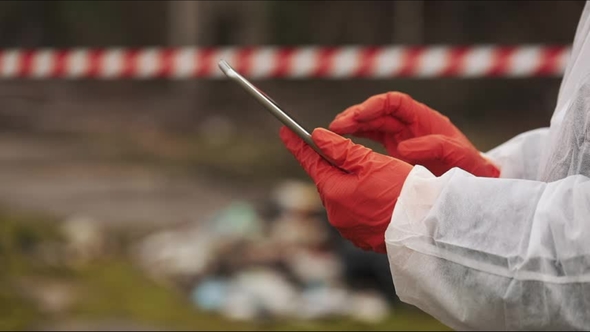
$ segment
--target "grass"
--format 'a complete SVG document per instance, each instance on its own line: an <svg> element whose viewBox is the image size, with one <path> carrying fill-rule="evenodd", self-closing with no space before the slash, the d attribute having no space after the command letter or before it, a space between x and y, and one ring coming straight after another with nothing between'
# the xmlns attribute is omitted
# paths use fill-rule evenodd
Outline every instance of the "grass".
<svg viewBox="0 0 590 332"><path fill-rule="evenodd" d="M0 218L0 271L0 281L3 286L0 290L0 330L25 330L29 327L29 323L42 316L31 301L21 296L15 286L17 278L35 271L37 266L29 260L30 253L35 246L43 241L53 241L58 239L58 233L46 222L34 222L42 218L11 213L1 213Z"/></svg>
<svg viewBox="0 0 590 332"><path fill-rule="evenodd" d="M244 323L227 320L219 316L195 310L192 306L182 295L170 290L166 289L146 278L124 260L103 263L81 271L79 277L88 293L87 299L76 308L75 316L87 319L98 319L108 317L126 316L125 318L173 330L286 330L442 330L447 329L435 320L416 310L402 310L397 312L384 322L377 325L370 325L358 323L347 319L307 322L288 321L256 323Z"/></svg>
<svg viewBox="0 0 590 332"><path fill-rule="evenodd" d="M22 298L16 293L12 287L7 287L8 284L6 279L2 278L0 281L4 285L0 290L0 330L4 331L17 330L27 330L29 327L29 323L39 318L40 314L38 312L30 302Z"/></svg>
<svg viewBox="0 0 590 332"><path fill-rule="evenodd" d="M146 277L125 260L118 259L94 265L80 270L77 275L81 287L87 291L83 299L72 312L74 316L88 320L97 320L112 317L122 318L168 329L176 330L193 329L203 330L220 329L240 329L244 325L225 321L219 317L199 312L180 294L155 283Z"/></svg>
<svg viewBox="0 0 590 332"><path fill-rule="evenodd" d="M37 326L64 321L75 321L94 322L120 320L135 322L145 326L170 330L443 330L448 329L422 312L405 308L397 310L383 323L376 325L366 325L347 319L336 319L310 322L294 321L268 321L256 323L246 323L228 320L222 317L196 309L183 294L153 281L133 265L122 252L116 250L104 258L84 266L60 265L42 263L38 256L42 244L63 242L57 227L57 222L42 216L32 216L0 211L0 280L3 286L0 290L0 330L29 330ZM74 285L79 293L74 305L59 315L44 312L19 290L19 281L24 278L32 278L37 281L58 280Z"/></svg>

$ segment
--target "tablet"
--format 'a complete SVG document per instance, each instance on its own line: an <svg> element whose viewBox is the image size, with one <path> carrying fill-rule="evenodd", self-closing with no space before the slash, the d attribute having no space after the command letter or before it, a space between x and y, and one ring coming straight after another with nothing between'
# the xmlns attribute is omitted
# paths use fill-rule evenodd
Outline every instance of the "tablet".
<svg viewBox="0 0 590 332"><path fill-rule="evenodd" d="M284 111L280 106L267 95L247 80L236 71L225 61L221 60L218 64L220 69L228 78L237 83L247 92L253 97L273 115L286 126L299 136L300 138L317 152L321 156L329 162L333 164L321 151L313 141L309 132Z"/></svg>

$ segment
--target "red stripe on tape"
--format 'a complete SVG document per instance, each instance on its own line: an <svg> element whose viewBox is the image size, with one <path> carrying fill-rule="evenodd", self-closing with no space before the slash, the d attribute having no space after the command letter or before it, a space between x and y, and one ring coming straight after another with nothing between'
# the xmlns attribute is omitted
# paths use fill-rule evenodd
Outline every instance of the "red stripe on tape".
<svg viewBox="0 0 590 332"><path fill-rule="evenodd" d="M58 50L54 52L53 63L52 69L50 75L53 78L59 78L64 77L67 68L69 56L70 52L63 50Z"/></svg>
<svg viewBox="0 0 590 332"><path fill-rule="evenodd" d="M402 59L402 65L398 73L399 76L404 77L408 77L413 76L416 72L419 65L421 56L425 52L425 47L419 46L415 47L411 47L407 48L403 54Z"/></svg>
<svg viewBox="0 0 590 332"><path fill-rule="evenodd" d="M102 66L104 50L100 49L93 49L88 52L87 57L87 61L86 76L93 78L99 77Z"/></svg>
<svg viewBox="0 0 590 332"><path fill-rule="evenodd" d="M333 65L333 59L336 49L332 47L327 47L325 48L320 48L318 51L316 61L316 65L315 69L312 74L313 77L324 77L329 75L332 69Z"/></svg>
<svg viewBox="0 0 590 332"><path fill-rule="evenodd" d="M210 75L212 70L212 66L211 62L216 51L216 49L210 48L204 48L197 51L195 55L196 59L195 74L196 77L206 77Z"/></svg>
<svg viewBox="0 0 590 332"><path fill-rule="evenodd" d="M124 51L122 68L121 72L121 76L125 78L130 78L136 76L137 72L137 65L138 49L130 49Z"/></svg>
<svg viewBox="0 0 590 332"><path fill-rule="evenodd" d="M159 52L158 63L158 70L156 75L160 78L164 78L169 76L173 73L175 68L176 50L174 49L165 49Z"/></svg>
<svg viewBox="0 0 590 332"><path fill-rule="evenodd" d="M447 59L448 63L442 72L441 75L445 77L457 76L461 73L463 69L464 61L466 54L471 50L467 47L456 47L451 49L450 49L447 55Z"/></svg>
<svg viewBox="0 0 590 332"><path fill-rule="evenodd" d="M353 76L358 77L367 77L372 75L375 67L376 56L383 50L379 47L369 47L362 50L361 51L358 59L359 63L357 68L353 75Z"/></svg>
<svg viewBox="0 0 590 332"><path fill-rule="evenodd" d="M236 66L236 70L244 76L248 76L251 74L252 66L252 56L254 52L254 49L250 47L245 47L238 50L236 54L236 60L235 58Z"/></svg>
<svg viewBox="0 0 590 332"><path fill-rule="evenodd" d="M534 72L534 76L543 76L555 74L559 70L558 62L561 56L565 53L566 49L563 47L549 47L543 49L541 53L541 60L538 66Z"/></svg>
<svg viewBox="0 0 590 332"><path fill-rule="evenodd" d="M504 75L509 71L511 64L511 58L517 48L513 47L508 47L501 47L494 50L492 60L492 65L488 71L487 75L492 77L496 77Z"/></svg>
<svg viewBox="0 0 590 332"><path fill-rule="evenodd" d="M18 67L17 75L22 78L26 77L30 75L32 71L34 51L32 50L22 50L18 59Z"/></svg>
<svg viewBox="0 0 590 332"><path fill-rule="evenodd" d="M292 61L292 57L295 51L293 48L280 48L275 54L275 64L274 69L271 73L271 76L276 77L283 77L287 76L291 71Z"/></svg>

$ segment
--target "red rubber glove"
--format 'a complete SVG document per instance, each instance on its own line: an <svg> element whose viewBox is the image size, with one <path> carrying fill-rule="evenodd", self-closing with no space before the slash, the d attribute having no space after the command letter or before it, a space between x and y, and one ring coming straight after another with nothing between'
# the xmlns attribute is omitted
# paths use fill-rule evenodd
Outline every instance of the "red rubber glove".
<svg viewBox="0 0 590 332"><path fill-rule="evenodd" d="M360 137L372 139L384 145L390 156L400 159L414 165L418 164L426 167L437 177L454 167L458 167L474 175L484 177L498 177L500 173L499 169L490 161L484 157L480 153L462 133L459 129L454 126L449 119L438 112L402 93L396 92L391 92L371 97L362 103L349 108L337 116L334 121L330 124L329 129L341 135L351 134Z"/></svg>
<svg viewBox="0 0 590 332"><path fill-rule="evenodd" d="M365 147L324 129L315 129L312 134L312 139L321 150L337 167L333 166L321 157L301 139L288 128L282 126L280 136L286 147L296 158L315 183L328 216L329 221L340 233L344 237L361 249L386 253L384 237L403 184L413 166L397 159L377 153ZM339 167L351 173L344 173Z"/></svg>

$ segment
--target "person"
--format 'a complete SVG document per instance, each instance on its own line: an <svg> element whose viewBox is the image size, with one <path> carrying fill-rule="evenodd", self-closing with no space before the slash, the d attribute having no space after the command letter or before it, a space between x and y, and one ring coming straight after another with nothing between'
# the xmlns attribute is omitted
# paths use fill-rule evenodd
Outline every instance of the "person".
<svg viewBox="0 0 590 332"><path fill-rule="evenodd" d="M418 307L453 329L524 330L538 329L565 330L590 329L590 5L586 2L579 22L570 56L560 88L556 107L548 127L525 132L486 153L479 152L470 142L445 116L397 91L374 96L338 115L328 129L316 128L311 137L330 160L349 172L344 172L326 162L289 129L281 127L280 138L314 181L331 224L344 237L362 249L386 253L398 297L403 301ZM346 134L373 139L384 145L389 156L380 154L341 136Z"/></svg>

